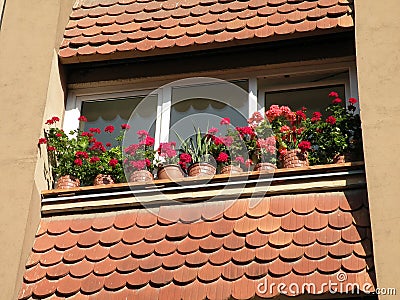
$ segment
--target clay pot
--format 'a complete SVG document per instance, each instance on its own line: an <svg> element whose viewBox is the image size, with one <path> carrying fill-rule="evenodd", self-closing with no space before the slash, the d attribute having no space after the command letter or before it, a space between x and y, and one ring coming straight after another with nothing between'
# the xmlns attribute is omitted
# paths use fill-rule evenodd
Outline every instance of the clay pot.
<svg viewBox="0 0 400 300"><path fill-rule="evenodd" d="M184 173L180 166L179 165L169 164L167 165L165 165L159 168L157 174L158 179L162 179L175 180L179 179L184 178Z"/></svg>
<svg viewBox="0 0 400 300"><path fill-rule="evenodd" d="M78 187L80 186L80 180L77 178L73 176L69 175L65 175L60 177L59 177L56 183L56 189L68 189Z"/></svg>
<svg viewBox="0 0 400 300"><path fill-rule="evenodd" d="M299 149L295 149L291 150L288 150L286 154L284 154L282 158L283 168L289 168L304 167L309 166L308 158L308 154L307 152L303 152Z"/></svg>
<svg viewBox="0 0 400 300"><path fill-rule="evenodd" d="M94 185L102 185L113 184L114 182L114 181L111 175L99 174L95 177L93 184Z"/></svg>
<svg viewBox="0 0 400 300"><path fill-rule="evenodd" d="M274 172L276 169L277 168L275 164L270 163L266 162L264 162L256 164L253 170L255 171L270 172Z"/></svg>
<svg viewBox="0 0 400 300"><path fill-rule="evenodd" d="M341 155L338 154L333 157L333 164L339 164L349 162L355 161L355 159L354 154L350 153L346 153Z"/></svg>
<svg viewBox="0 0 400 300"><path fill-rule="evenodd" d="M138 171L134 171L130 176L130 182L149 182L153 181L153 177L152 173L146 170L136 170Z"/></svg>
<svg viewBox="0 0 400 300"><path fill-rule="evenodd" d="M203 163L196 163L190 166L188 170L188 176L193 177L199 177L206 176L211 177L216 174L216 168L212 165L208 163Z"/></svg>
<svg viewBox="0 0 400 300"><path fill-rule="evenodd" d="M228 165L221 168L220 173L223 174L239 174L243 172L243 169L237 166L232 165Z"/></svg>

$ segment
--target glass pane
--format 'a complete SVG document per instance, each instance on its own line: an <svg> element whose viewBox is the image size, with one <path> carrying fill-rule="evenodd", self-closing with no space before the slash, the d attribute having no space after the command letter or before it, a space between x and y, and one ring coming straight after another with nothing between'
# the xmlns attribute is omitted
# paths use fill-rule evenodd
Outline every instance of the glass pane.
<svg viewBox="0 0 400 300"><path fill-rule="evenodd" d="M220 129L224 129L219 125L221 118L229 117L233 126L246 126L248 114L248 94L246 90L248 85L247 80L243 81L238 81L234 82L234 86L228 83L218 83L180 87L174 87L172 90L172 102L170 124L170 133L169 137L171 141L179 141L175 133L175 131L184 139L194 134L194 127L200 128L202 132L206 132L208 128L216 127Z"/></svg>
<svg viewBox="0 0 400 300"><path fill-rule="evenodd" d="M136 132L141 129L148 130L152 136L154 136L157 104L157 95L146 97L146 105L141 104L139 110L135 110L138 106L138 104L147 96L141 96L93 101L85 101L82 105L82 115L87 116L88 122L80 123L80 129L86 131L93 127L97 127L104 131L104 128L108 125L112 125L115 127L115 131L111 134L102 133L97 139L102 142L105 143L109 142L115 145L115 138L119 133L121 128L121 124L127 123L133 113L134 113L133 117L134 123L130 122L132 135L129 135L129 139L132 139L132 142L136 142Z"/></svg>
<svg viewBox="0 0 400 300"><path fill-rule="evenodd" d="M313 112L319 111L326 117L326 111L327 106L331 103L332 99L327 95L332 91L336 91L340 96L344 97L345 91L345 85L333 85L331 86L315 87L311 88L297 89L273 92L267 92L265 96L266 102L266 110L273 104L289 106L293 111L300 110L304 105L307 109L307 116L311 116Z"/></svg>

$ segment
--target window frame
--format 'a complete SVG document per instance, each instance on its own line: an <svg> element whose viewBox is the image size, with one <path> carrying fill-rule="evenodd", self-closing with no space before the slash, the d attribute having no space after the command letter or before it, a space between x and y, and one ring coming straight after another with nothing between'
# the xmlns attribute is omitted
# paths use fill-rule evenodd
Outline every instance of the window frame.
<svg viewBox="0 0 400 300"><path fill-rule="evenodd" d="M300 87L303 88L315 86L325 86L328 81L331 84L345 84L345 99L353 97L358 99L358 89L356 69L354 58L345 58L341 60L329 60L308 62L284 65L262 66L244 68L237 70L222 70L219 72L208 72L202 73L203 79L194 83L199 84L207 84L209 81L206 76L219 79L232 81L237 80L248 80L248 106L249 118L256 110L264 114L265 93L269 91L283 90L287 90ZM186 76L180 75L168 76L159 78L121 81L108 83L104 82L98 82L86 84L74 84L69 86L69 91L66 106L63 129L67 133L71 130L77 129L79 126L78 116L79 118L83 101L105 101L120 97L124 97L145 95L159 88L156 117L155 142L156 149L160 142L164 142L168 141L170 123L172 99L172 89L174 86L169 85L163 86L175 80L193 77L199 78L199 74L186 74ZM348 72L348 80L345 79L324 81L313 84L280 85L276 88L272 87L259 89L258 84L258 78L262 77L267 80L274 77L288 75L305 75L318 72L337 72L344 71ZM194 84L189 81L185 84L177 85L175 87L182 87ZM359 112L359 106L357 102L356 112Z"/></svg>

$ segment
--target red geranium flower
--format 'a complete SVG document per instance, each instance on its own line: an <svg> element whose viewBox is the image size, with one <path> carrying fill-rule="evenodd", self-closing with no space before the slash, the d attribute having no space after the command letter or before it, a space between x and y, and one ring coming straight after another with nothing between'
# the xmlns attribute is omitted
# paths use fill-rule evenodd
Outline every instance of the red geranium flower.
<svg viewBox="0 0 400 300"><path fill-rule="evenodd" d="M52 119L53 122L57 122L61 120L57 117L57 116L53 116Z"/></svg>
<svg viewBox="0 0 400 300"><path fill-rule="evenodd" d="M81 159L80 158L76 158L74 161L74 165L75 164L79 166L82 166L82 162L83 163Z"/></svg>
<svg viewBox="0 0 400 300"><path fill-rule="evenodd" d="M45 124L50 125L54 123L53 119L48 119L45 123Z"/></svg>
<svg viewBox="0 0 400 300"><path fill-rule="evenodd" d="M217 128L213 127L214 128L210 128L208 131L208 134L215 135L217 133L218 133L219 130Z"/></svg>
<svg viewBox="0 0 400 300"><path fill-rule="evenodd" d="M90 158L90 163L95 163L101 160L100 159L100 158L96 156L94 156Z"/></svg>
<svg viewBox="0 0 400 300"><path fill-rule="evenodd" d="M302 110L298 110L297 112L296 110L296 115L300 120L304 120L306 119L306 115L305 114Z"/></svg>
<svg viewBox="0 0 400 300"><path fill-rule="evenodd" d="M75 153L75 157L78 158L83 158L87 159L88 157L88 153L84 151L78 151Z"/></svg>
<svg viewBox="0 0 400 300"><path fill-rule="evenodd" d="M147 158L146 157L145 162L147 167L150 167L151 165L151 161Z"/></svg>
<svg viewBox="0 0 400 300"><path fill-rule="evenodd" d="M311 143L308 141L303 141L299 143L298 146L299 149L304 152L305 151L309 150L311 147Z"/></svg>
<svg viewBox="0 0 400 300"><path fill-rule="evenodd" d="M61 137L64 136L60 133L57 133L56 135L57 137Z"/></svg>
<svg viewBox="0 0 400 300"><path fill-rule="evenodd" d="M332 92L329 93L330 98L331 97L338 98L339 96L337 92L332 91Z"/></svg>
<svg viewBox="0 0 400 300"><path fill-rule="evenodd" d="M106 145L106 147L111 147L113 145L109 142L107 142Z"/></svg>
<svg viewBox="0 0 400 300"><path fill-rule="evenodd" d="M336 122L336 118L333 116L328 116L326 120L326 122L332 125L334 125Z"/></svg>
<svg viewBox="0 0 400 300"><path fill-rule="evenodd" d="M155 142L155 139L149 136L147 136L145 140L145 142L144 140L146 146L153 146Z"/></svg>
<svg viewBox="0 0 400 300"><path fill-rule="evenodd" d="M115 158L111 159L110 158L109 165L109 166L114 167L119 163L118 159L113 159Z"/></svg>
<svg viewBox="0 0 400 300"><path fill-rule="evenodd" d="M350 103L354 105L356 102L357 104L357 99L353 98L351 98L349 99L349 103Z"/></svg>
<svg viewBox="0 0 400 300"><path fill-rule="evenodd" d="M312 119L311 117L311 122L315 123L316 122L321 120L322 114L319 112L314 112L313 115Z"/></svg>
<svg viewBox="0 0 400 300"><path fill-rule="evenodd" d="M244 162L244 158L241 156L239 156L235 158L235 161L243 164Z"/></svg>
<svg viewBox="0 0 400 300"><path fill-rule="evenodd" d="M222 118L220 122L220 125L230 125L230 118L226 117L227 118Z"/></svg>
<svg viewBox="0 0 400 300"><path fill-rule="evenodd" d="M124 130L127 130L131 128L129 124L121 124L121 128Z"/></svg>
<svg viewBox="0 0 400 300"><path fill-rule="evenodd" d="M91 128L88 130L92 133L95 133L100 134L101 132L100 128Z"/></svg>
<svg viewBox="0 0 400 300"><path fill-rule="evenodd" d="M53 146L48 146L47 149L49 151L54 151L57 149Z"/></svg>
<svg viewBox="0 0 400 300"><path fill-rule="evenodd" d="M227 162L229 158L229 155L224 152L221 152L218 156L216 160L219 162Z"/></svg>
<svg viewBox="0 0 400 300"><path fill-rule="evenodd" d="M253 163L254 162L250 159L247 159L245 162L246 167L250 167Z"/></svg>
<svg viewBox="0 0 400 300"><path fill-rule="evenodd" d="M40 143L38 144L46 144L47 143L47 139L45 138L40 138L38 142Z"/></svg>
<svg viewBox="0 0 400 300"><path fill-rule="evenodd" d="M105 127L104 131L110 133L114 132L115 128L113 127L115 126L109 125Z"/></svg>
<svg viewBox="0 0 400 300"><path fill-rule="evenodd" d="M145 130L140 130L138 131L137 132L137 136L138 134L139 138L143 138L149 135L149 133Z"/></svg>
<svg viewBox="0 0 400 300"><path fill-rule="evenodd" d="M342 99L338 98L335 98L332 102L332 104L338 104L342 103Z"/></svg>
<svg viewBox="0 0 400 300"><path fill-rule="evenodd" d="M80 116L78 119L79 121L84 122L88 122L88 119L84 116Z"/></svg>

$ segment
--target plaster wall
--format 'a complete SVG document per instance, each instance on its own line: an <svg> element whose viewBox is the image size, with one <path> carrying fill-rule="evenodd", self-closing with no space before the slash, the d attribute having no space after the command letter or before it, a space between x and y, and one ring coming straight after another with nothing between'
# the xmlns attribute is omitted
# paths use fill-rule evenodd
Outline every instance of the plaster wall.
<svg viewBox="0 0 400 300"><path fill-rule="evenodd" d="M2 243L0 266L0 283L1 299L15 299L21 284L24 267L40 217L40 190L45 188L37 148L37 140L41 134L43 121L47 116L61 113L64 102L64 91L56 51L62 36L61 32L67 22L73 1L49 0L28 1L18 0L7 0L0 35L0 99L2 106L0 113L0 135L3 142L0 151L0 189L1 193L0 210L0 236Z"/></svg>
<svg viewBox="0 0 400 300"><path fill-rule="evenodd" d="M398 258L400 246L400 203L399 199L400 191L400 161L397 157L400 147L399 133L400 123L400 98L398 90L400 86L400 19L398 15L400 4L398 0L375 1L355 0L356 22L356 47L360 104L362 122L364 138L364 149L373 238L374 254L378 287L385 288L397 287L397 294L400 294L400 264ZM399 296L380 296L380 299L393 299Z"/></svg>

